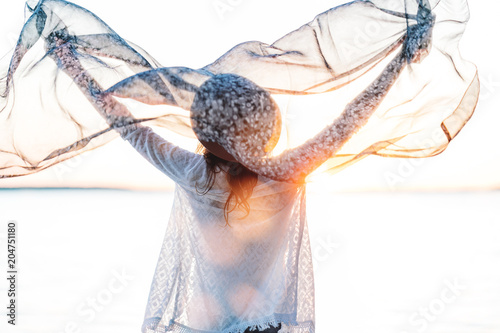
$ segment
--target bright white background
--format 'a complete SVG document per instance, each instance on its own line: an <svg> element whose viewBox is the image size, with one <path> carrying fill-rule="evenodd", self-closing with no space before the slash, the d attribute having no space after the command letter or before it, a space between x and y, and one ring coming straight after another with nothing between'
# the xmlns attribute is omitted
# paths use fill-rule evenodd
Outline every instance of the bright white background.
<svg viewBox="0 0 500 333"><path fill-rule="evenodd" d="M308 212L316 274L317 308L317 333L381 332L500 333L500 194L491 190L500 186L500 132L497 128L500 121L500 69L496 62L498 53L496 34L500 29L497 18L500 6L496 1L474 1L470 3L472 17L462 43L463 56L477 64L482 81L482 95L475 115L443 155L417 162L413 161L369 158L332 177L326 184L309 186ZM74 190L0 190L0 236L4 237L7 220L19 221L20 261L20 325L12 329L0 318L0 330L19 333L42 332L138 332L172 197L171 192L149 192ZM77 2L94 12L125 38L140 45L166 66L200 67L214 60L237 43L249 40L271 42L340 2L320 0L220 0L144 1L134 2L92 0ZM151 167L124 143L117 140L106 147L33 176L2 181L0 187L36 186L110 186L166 189L173 184ZM5 54L13 46L23 22L23 2L10 0L0 6L0 53ZM3 273L0 273L0 306L6 302ZM221 15L214 8L221 3L230 9ZM121 285L115 277L123 273L129 277ZM0 252L0 271L5 272L4 254ZM402 181L391 183L386 180L395 174ZM431 316L427 318L420 312L430 308ZM98 300L97 309L88 305L93 299ZM454 283L465 288L451 290ZM457 192L465 189L477 190L473 192Z"/></svg>

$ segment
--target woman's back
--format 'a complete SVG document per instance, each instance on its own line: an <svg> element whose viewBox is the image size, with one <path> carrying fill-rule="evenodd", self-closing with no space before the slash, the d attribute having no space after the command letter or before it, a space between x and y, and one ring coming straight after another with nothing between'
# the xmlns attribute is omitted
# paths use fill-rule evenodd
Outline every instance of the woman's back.
<svg viewBox="0 0 500 333"><path fill-rule="evenodd" d="M226 176L228 171L226 166L216 174L213 184L206 193L200 193L200 184L205 184L209 176L204 159L196 157L185 167L191 171L187 181L179 183L176 188L174 203L150 293L143 331L148 332L165 332L166 328L181 332L243 332L250 327L264 329L271 325L294 326L294 332L310 332L314 324L314 292L311 251L308 236L305 209L305 186L273 181L260 176L248 201L249 211L239 206L229 213L227 222L224 215L224 208L230 192L230 187Z"/></svg>

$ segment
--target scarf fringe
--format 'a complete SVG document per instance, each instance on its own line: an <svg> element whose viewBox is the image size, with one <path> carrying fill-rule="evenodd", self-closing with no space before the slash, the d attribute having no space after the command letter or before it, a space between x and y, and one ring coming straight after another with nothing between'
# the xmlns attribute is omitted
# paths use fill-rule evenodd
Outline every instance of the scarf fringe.
<svg viewBox="0 0 500 333"><path fill-rule="evenodd" d="M272 328L270 326L277 327L280 323L282 326L278 333L315 333L314 323L310 321L299 323L290 319L291 316L287 315L280 315L266 318L248 323L246 323L220 331L213 331L199 330L187 327L173 321L168 327L166 326L160 325L160 318L152 318L145 320L142 329L143 333L218 333L244 333L249 328L251 332L257 330L261 331Z"/></svg>

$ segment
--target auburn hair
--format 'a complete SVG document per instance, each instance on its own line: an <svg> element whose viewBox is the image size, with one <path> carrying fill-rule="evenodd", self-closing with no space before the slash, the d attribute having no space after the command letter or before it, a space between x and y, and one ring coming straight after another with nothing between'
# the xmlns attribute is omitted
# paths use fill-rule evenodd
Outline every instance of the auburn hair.
<svg viewBox="0 0 500 333"><path fill-rule="evenodd" d="M198 193L203 195L209 192L215 183L216 175L221 172L226 173L226 179L229 185L230 189L229 195L224 206L224 217L227 225L229 225L229 214L237 208L243 209L246 213L246 214L243 218L248 216L250 212L250 206L248 202L258 181L258 175L241 164L237 162L228 161L218 157L202 146L198 146L198 152L202 152L207 166L208 179L201 189L198 189Z"/></svg>

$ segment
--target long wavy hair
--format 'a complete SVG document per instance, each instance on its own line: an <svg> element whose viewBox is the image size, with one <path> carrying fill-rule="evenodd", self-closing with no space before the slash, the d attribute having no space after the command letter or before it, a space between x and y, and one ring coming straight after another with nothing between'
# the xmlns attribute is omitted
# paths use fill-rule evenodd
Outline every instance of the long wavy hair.
<svg viewBox="0 0 500 333"><path fill-rule="evenodd" d="M237 162L231 162L218 157L202 146L198 146L198 152L203 153L207 168L208 177L206 183L202 185L201 189L197 188L199 194L203 195L209 192L215 183L216 175L221 172L226 172L226 179L230 188L230 192L228 197L224 206L224 217L227 225L229 225L229 214L237 208L240 208L244 210L246 214L243 218L248 216L250 212L250 206L248 202L258 181L258 175L241 164Z"/></svg>

